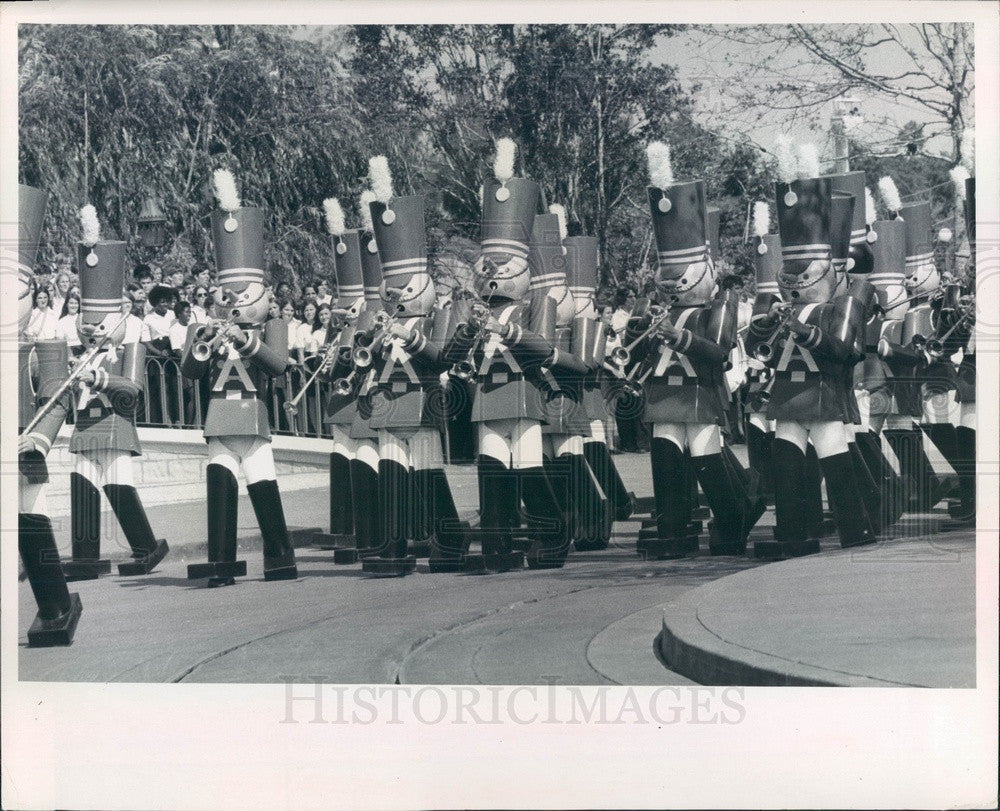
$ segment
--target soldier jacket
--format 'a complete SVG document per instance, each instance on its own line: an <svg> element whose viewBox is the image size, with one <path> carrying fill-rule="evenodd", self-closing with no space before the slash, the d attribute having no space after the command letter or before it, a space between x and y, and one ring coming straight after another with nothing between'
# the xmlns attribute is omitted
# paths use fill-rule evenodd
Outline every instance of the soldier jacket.
<svg viewBox="0 0 1000 811"><path fill-rule="evenodd" d="M193 324L189 326L181 361L181 371L184 376L193 379L201 379L207 375L211 384L208 408L204 429L206 439L217 436L251 436L270 439L268 413L264 399L267 394L269 380L285 372L289 360L287 323L280 319L274 319L261 326L243 326L248 340L241 347L227 342L207 360L199 360L194 357L193 348L201 338L202 325Z"/></svg>
<svg viewBox="0 0 1000 811"><path fill-rule="evenodd" d="M141 401L145 371L145 347L140 343L128 343L102 352L92 359L87 368L95 372L96 378L92 386L82 386L77 397L74 430L68 447L71 452L82 452L102 450L125 451L136 457L142 452L135 426L135 415Z"/></svg>
<svg viewBox="0 0 1000 811"><path fill-rule="evenodd" d="M850 294L843 294L824 304L797 304L792 307L792 334L776 343L774 352L768 364L775 372L766 414L767 418L801 423L812 422L850 422L856 415L847 400L854 397L853 384L844 369L857 361L856 346L865 321L864 313ZM765 319L752 319L748 331L748 346L752 351L773 336L775 325L768 325Z"/></svg>
<svg viewBox="0 0 1000 811"><path fill-rule="evenodd" d="M19 432L23 432L40 408L48 402L56 391L67 379L69 371L65 341L37 341L33 343L19 343ZM19 455L19 471L31 483L43 483L49 481L45 459L71 407L71 394L67 390L28 435L38 450Z"/></svg>
<svg viewBox="0 0 1000 811"><path fill-rule="evenodd" d="M635 361L644 364L646 370L638 379L644 382L645 401L644 420L651 423L725 424L727 405L722 393L728 390L724 377L725 367L736 339L737 321L737 301L729 290L704 306L670 308L668 317L680 334L671 342L650 336L638 343L632 353ZM634 342L650 323L650 315L631 319L626 334L626 345Z"/></svg>

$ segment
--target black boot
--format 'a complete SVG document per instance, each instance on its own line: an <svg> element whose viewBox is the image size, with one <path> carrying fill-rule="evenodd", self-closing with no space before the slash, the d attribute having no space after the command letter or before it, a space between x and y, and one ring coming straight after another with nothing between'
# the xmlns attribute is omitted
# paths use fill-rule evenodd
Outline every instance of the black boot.
<svg viewBox="0 0 1000 811"><path fill-rule="evenodd" d="M67 581L95 579L102 574L111 573L110 560L100 558L100 539L101 497L100 492L87 478L73 471L70 475L71 500L72 559L61 564Z"/></svg>
<svg viewBox="0 0 1000 811"><path fill-rule="evenodd" d="M832 527L828 528L826 524L822 492L822 474L818 458L812 445L808 444L806 449L803 480L800 491L801 506L804 518L804 525L808 538L817 540L832 531Z"/></svg>
<svg viewBox="0 0 1000 811"><path fill-rule="evenodd" d="M635 495L627 490L619 472L611 456L605 443L596 441L588 441L583 444L584 454L587 461L609 501L609 508L614 519L620 521L626 520L633 514L635 507Z"/></svg>
<svg viewBox="0 0 1000 811"><path fill-rule="evenodd" d="M758 494L766 500L773 502L774 490L772 472L771 443L773 439L773 433L766 433L757 426L747 421L745 425L745 432L750 468L758 474Z"/></svg>
<svg viewBox="0 0 1000 811"><path fill-rule="evenodd" d="M944 458L955 471L957 477L962 466L958 449L956 427L950 423L938 423L936 424L922 424L921 427ZM930 498L932 507L941 501L955 487L955 479L946 478L939 481L938 489L932 493Z"/></svg>
<svg viewBox="0 0 1000 811"><path fill-rule="evenodd" d="M334 550L334 563L339 564L355 563L360 556L374 553L380 538L379 518L380 518L378 473L363 461L355 459L350 461L350 471L353 517L353 525L355 530L356 548L352 550Z"/></svg>
<svg viewBox="0 0 1000 811"><path fill-rule="evenodd" d="M760 492L759 476L755 471L744 468L727 441L722 447L722 458L734 492L739 498L738 504L739 520L739 532L745 552L746 538L766 510L766 503Z"/></svg>
<svg viewBox="0 0 1000 811"><path fill-rule="evenodd" d="M670 439L652 438L650 450L657 538L646 541L640 551L654 559L682 557L690 551L690 541L688 530L691 513L689 472L690 468L683 452Z"/></svg>
<svg viewBox="0 0 1000 811"><path fill-rule="evenodd" d="M899 461L900 469L905 495L904 510L910 512L928 512L933 506L933 494L939 491L940 484L923 449L921 430L917 427L910 429L893 429L884 431L886 438Z"/></svg>
<svg viewBox="0 0 1000 811"><path fill-rule="evenodd" d="M429 568L431 572L452 572L461 570L463 557L467 548L467 539L459 518L448 479L443 469L438 468L420 472L424 486L422 496L431 505L432 535Z"/></svg>
<svg viewBox="0 0 1000 811"><path fill-rule="evenodd" d="M574 546L581 551L599 550L607 547L609 536L607 532L609 512L608 500L596 477L582 454L568 454L571 479L571 505L575 507L576 514L582 518L584 533L569 536L574 542ZM564 509L560 511L568 515L570 510Z"/></svg>
<svg viewBox="0 0 1000 811"><path fill-rule="evenodd" d="M708 502L714 521L714 536L710 540L710 552L714 555L741 555L745 553L746 537L742 528L743 515L740 506L747 500L724 462L722 452L692 458L693 469Z"/></svg>
<svg viewBox="0 0 1000 811"><path fill-rule="evenodd" d="M71 644L82 609L78 594L69 594L49 518L43 514L19 513L19 528L18 543L19 551L38 609L37 614L28 631L28 644L32 647L63 646Z"/></svg>
<svg viewBox="0 0 1000 811"><path fill-rule="evenodd" d="M529 568L536 569L561 568L568 553L570 540L567 529L568 521L566 514L561 511L550 482L541 466L516 471L520 495L525 507L529 533L533 544L526 557Z"/></svg>
<svg viewBox="0 0 1000 811"><path fill-rule="evenodd" d="M190 564L187 569L187 579L208 578L209 587L232 585L235 577L246 576L246 560L237 561L238 483L230 470L223 465L209 464L206 470L207 506L207 530L208 564Z"/></svg>
<svg viewBox="0 0 1000 811"><path fill-rule="evenodd" d="M870 431L855 435L855 441L868 469L873 473L878 472L879 491L880 499L879 527L882 532L897 522L902 513L899 478L882 452L877 434Z"/></svg>
<svg viewBox="0 0 1000 811"><path fill-rule="evenodd" d="M976 430L962 426L957 426L955 430L958 468L956 468L959 478L959 502L951 510L951 517L957 521L974 524L976 513Z"/></svg>
<svg viewBox="0 0 1000 811"><path fill-rule="evenodd" d="M589 537L589 530L582 511L583 506L575 491L573 467L570 454L563 454L556 458L545 458L542 464L561 512L567 515L568 521L567 532L574 542L579 541L585 545Z"/></svg>
<svg viewBox="0 0 1000 811"><path fill-rule="evenodd" d="M356 549L357 543L354 533L353 487L351 477L352 463L347 457L334 451L329 458L329 501L330 533L316 533L313 543L320 549L335 551L342 548Z"/></svg>
<svg viewBox="0 0 1000 811"><path fill-rule="evenodd" d="M412 495L411 478L408 469L399 463L385 459L380 459L378 472L380 525L379 554L364 559L362 568L364 572L378 576L403 576L415 571L415 558L406 554L412 522Z"/></svg>
<svg viewBox="0 0 1000 811"><path fill-rule="evenodd" d="M877 539L871 530L854 474L850 454L846 452L821 459L820 462L827 485L827 491L836 519L842 547L844 548L874 543Z"/></svg>
<svg viewBox="0 0 1000 811"><path fill-rule="evenodd" d="M480 574L491 572L503 572L523 567L523 553L513 549L513 532L515 523L519 523L518 514L519 503L517 474L498 460L487 455L480 455L477 460L477 471L480 499L480 519L479 536L481 548L479 552L466 552L463 558L463 570L469 573Z"/></svg>
<svg viewBox="0 0 1000 811"><path fill-rule="evenodd" d="M854 476L863 505L871 534L878 535L881 530L880 518L882 510L879 488L873 475L869 469L855 441L849 441L848 450Z"/></svg>
<svg viewBox="0 0 1000 811"><path fill-rule="evenodd" d="M804 513L803 489L805 485L806 456L794 443L776 438L772 441L772 472L774 481L776 526L774 540L757 540L754 545L755 557L763 559L777 559L800 556L820 551L818 539L810 536L809 516Z"/></svg>
<svg viewBox="0 0 1000 811"><path fill-rule="evenodd" d="M265 480L250 484L247 488L263 539L264 567L264 576L266 581L297 579L298 575L294 552L288 532L278 485L275 480Z"/></svg>
<svg viewBox="0 0 1000 811"><path fill-rule="evenodd" d="M165 540L155 538L146 513L136 490L132 485L104 485L104 491L131 548L133 561L118 565L119 575L128 576L149 574L170 550Z"/></svg>

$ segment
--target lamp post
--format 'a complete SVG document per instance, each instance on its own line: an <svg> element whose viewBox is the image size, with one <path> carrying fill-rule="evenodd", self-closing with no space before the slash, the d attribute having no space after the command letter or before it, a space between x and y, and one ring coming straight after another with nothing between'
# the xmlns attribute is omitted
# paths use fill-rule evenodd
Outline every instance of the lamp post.
<svg viewBox="0 0 1000 811"><path fill-rule="evenodd" d="M143 247L155 249L162 248L167 240L166 217L163 212L158 199L151 197L147 197L143 204L138 221L138 241Z"/></svg>

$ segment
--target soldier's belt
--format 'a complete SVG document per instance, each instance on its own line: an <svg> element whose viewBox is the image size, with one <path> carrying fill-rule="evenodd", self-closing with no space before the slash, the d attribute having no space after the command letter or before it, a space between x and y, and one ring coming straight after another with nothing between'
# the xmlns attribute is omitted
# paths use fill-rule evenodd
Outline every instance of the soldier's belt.
<svg viewBox="0 0 1000 811"><path fill-rule="evenodd" d="M805 370L785 370L776 372L776 378L782 380L794 383L802 383L813 380L819 380L823 378L823 373L819 371L814 372Z"/></svg>
<svg viewBox="0 0 1000 811"><path fill-rule="evenodd" d="M222 400L253 400L258 398L255 393L234 389L217 391L211 393L211 399Z"/></svg>
<svg viewBox="0 0 1000 811"><path fill-rule="evenodd" d="M380 384L376 389L396 395L422 391L424 386L418 382L417 383L406 381L392 381L392 382Z"/></svg>
<svg viewBox="0 0 1000 811"><path fill-rule="evenodd" d="M511 372L497 372L489 375L489 382L492 384L503 384L511 382L517 382L523 380L523 374Z"/></svg>
<svg viewBox="0 0 1000 811"><path fill-rule="evenodd" d="M656 382L664 385L673 386L696 386L699 382L699 378L685 375L679 375L667 374L660 376L655 376L650 378L650 382Z"/></svg>

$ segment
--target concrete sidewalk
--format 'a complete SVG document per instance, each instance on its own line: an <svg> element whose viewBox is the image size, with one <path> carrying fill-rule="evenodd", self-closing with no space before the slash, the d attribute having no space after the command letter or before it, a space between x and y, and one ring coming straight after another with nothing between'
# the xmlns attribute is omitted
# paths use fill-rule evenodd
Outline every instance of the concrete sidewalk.
<svg viewBox="0 0 1000 811"><path fill-rule="evenodd" d="M852 551L833 547L819 554L734 574L692 590L665 607L659 647L667 666L699 683L711 685L742 685L975 687L975 538L972 531L894 539Z"/></svg>

